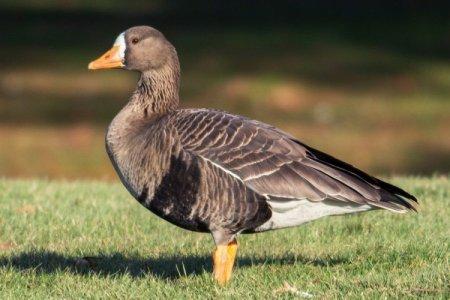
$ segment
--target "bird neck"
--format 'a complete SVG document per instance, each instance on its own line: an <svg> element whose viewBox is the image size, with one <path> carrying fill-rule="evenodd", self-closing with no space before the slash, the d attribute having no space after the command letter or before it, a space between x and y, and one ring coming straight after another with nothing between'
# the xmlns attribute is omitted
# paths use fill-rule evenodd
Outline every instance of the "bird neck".
<svg viewBox="0 0 450 300"><path fill-rule="evenodd" d="M142 113L144 118L153 115L158 115L165 114L171 111L178 109L179 103L179 80L180 70L178 60L174 59L160 68L159 69L142 72L137 87L130 100L130 103L134 108Z"/></svg>

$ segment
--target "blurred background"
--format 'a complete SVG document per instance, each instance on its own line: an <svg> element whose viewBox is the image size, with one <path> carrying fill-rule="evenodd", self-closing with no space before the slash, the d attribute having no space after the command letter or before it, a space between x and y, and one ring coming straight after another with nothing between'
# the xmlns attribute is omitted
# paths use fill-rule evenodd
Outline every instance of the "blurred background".
<svg viewBox="0 0 450 300"><path fill-rule="evenodd" d="M181 99L183 107L210 107L244 115L276 125L310 145L376 174L419 174L448 173L450 169L450 6L431 1L388 1L371 4L360 1L344 1L339 5L331 1L220 1L168 1L8 0L0 0L0 176L15 177L81 178L114 179L115 175L104 150L104 132L109 122L127 100L137 81L138 74L120 70L89 72L86 64L109 48L119 33L134 25L151 25L162 31L178 50L182 67Z"/></svg>

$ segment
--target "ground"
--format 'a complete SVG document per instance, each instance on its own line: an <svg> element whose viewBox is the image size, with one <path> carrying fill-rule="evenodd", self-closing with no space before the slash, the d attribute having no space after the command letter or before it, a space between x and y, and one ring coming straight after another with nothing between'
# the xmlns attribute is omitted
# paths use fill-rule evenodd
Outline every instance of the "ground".
<svg viewBox="0 0 450 300"><path fill-rule="evenodd" d="M240 236L237 266L231 283L225 287L216 286L211 277L211 254L214 243L209 235L184 231L164 221L147 211L131 198L120 184L96 181L78 181L14 180L6 179L0 180L0 298L131 298L238 298L328 298L343 297L347 298L424 297L448 299L450 295L448 274L449 268L449 215L450 179L444 175L429 178L395 177L392 181L417 196L421 202L419 212L400 215L384 211L369 212L357 215L326 218L300 227L253 235Z"/></svg>

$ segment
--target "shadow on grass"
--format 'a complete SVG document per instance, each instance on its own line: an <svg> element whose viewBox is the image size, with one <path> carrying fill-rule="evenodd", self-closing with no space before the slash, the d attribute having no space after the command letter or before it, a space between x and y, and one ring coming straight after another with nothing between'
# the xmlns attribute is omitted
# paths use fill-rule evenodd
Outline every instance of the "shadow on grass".
<svg viewBox="0 0 450 300"><path fill-rule="evenodd" d="M118 253L88 257L79 257L67 256L59 253L47 251L34 251L32 252L26 252L9 257L0 257L0 268L12 268L21 271L33 270L39 273L46 273L69 272L74 274L85 275L96 274L101 276L122 275L128 275L135 278L143 277L150 274L163 279L175 280L186 275L198 275L206 272L209 273L212 268L210 256L163 256L155 258L145 258L137 256L132 256L128 257ZM274 265L282 265L299 263L304 264L309 264L320 267L349 263L347 258L334 258L314 259L302 256L286 255L286 256L264 259L258 258L244 257L238 258L237 263L239 267L248 267L267 264Z"/></svg>

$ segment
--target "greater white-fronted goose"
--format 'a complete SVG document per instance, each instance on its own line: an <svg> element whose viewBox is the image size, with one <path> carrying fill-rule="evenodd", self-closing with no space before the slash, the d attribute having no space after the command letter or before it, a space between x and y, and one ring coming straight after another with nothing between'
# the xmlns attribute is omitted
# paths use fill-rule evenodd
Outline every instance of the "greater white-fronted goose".
<svg viewBox="0 0 450 300"><path fill-rule="evenodd" d="M396 212L415 210L412 203L417 201L415 197L399 188L369 175L350 165L304 144L292 136L272 126L254 120L220 111L208 109L179 109L179 85L180 69L176 50L159 31L147 26L138 26L127 30L118 36L111 50L89 64L89 69L120 68L139 71L141 75L136 89L125 106L110 123L106 136L107 152L122 182L131 194L145 207L162 218L182 228L194 231L211 233L217 247L213 253L213 275L219 283L224 284L230 279L237 249L236 236L241 233L253 233L299 225L326 216L359 212L380 208Z"/></svg>

